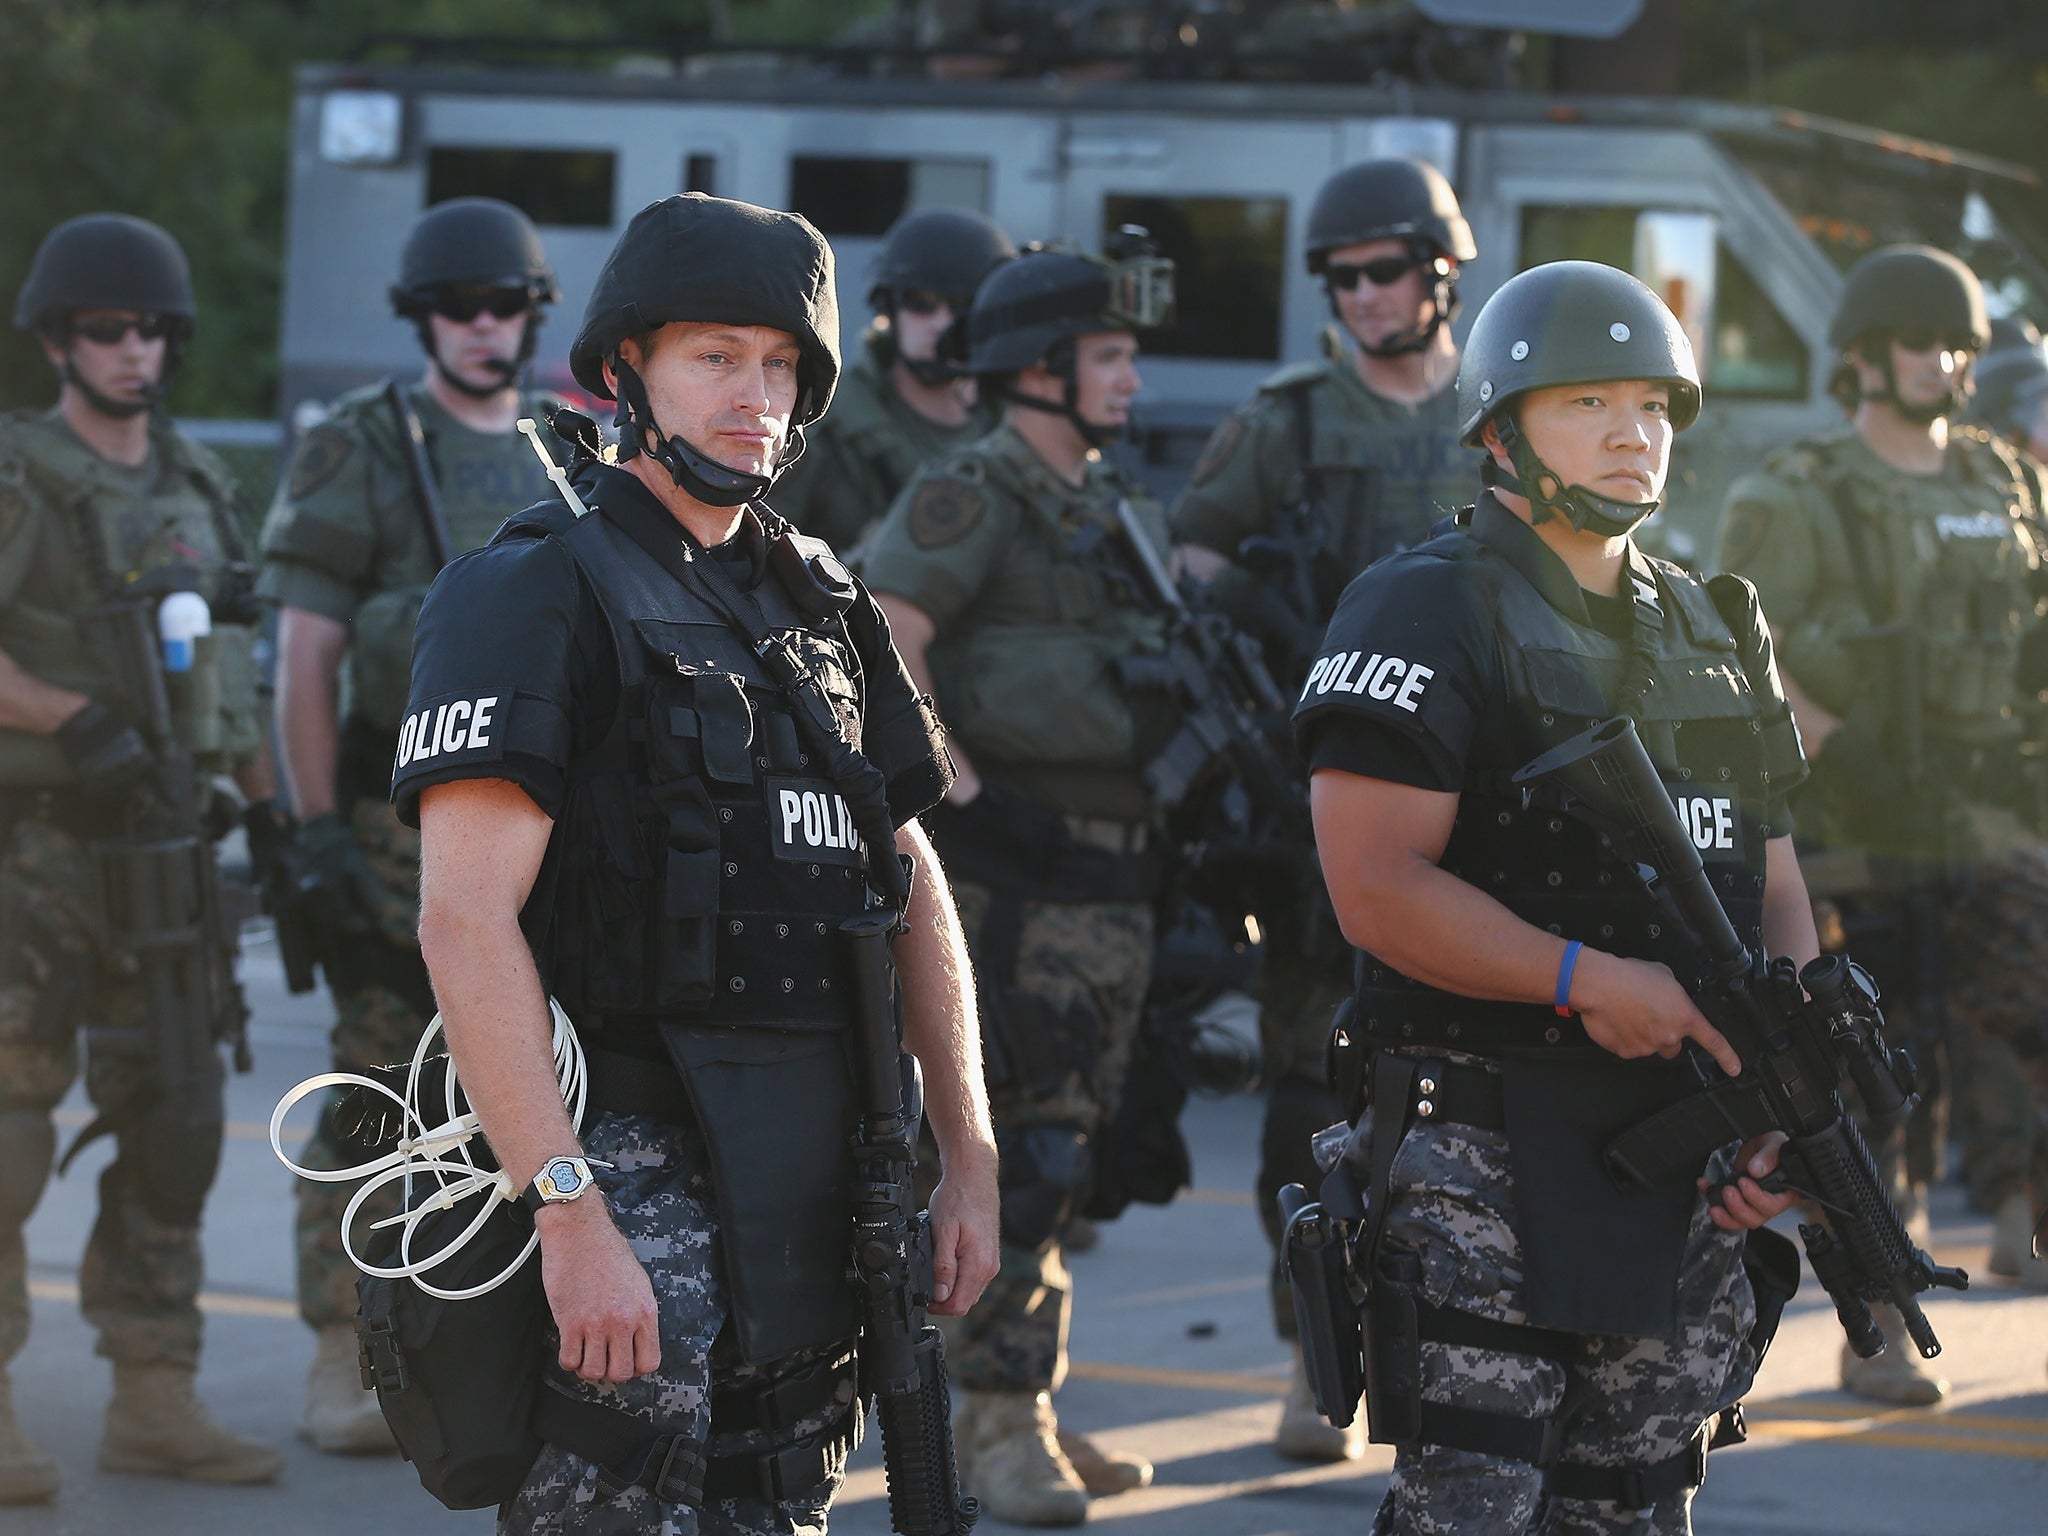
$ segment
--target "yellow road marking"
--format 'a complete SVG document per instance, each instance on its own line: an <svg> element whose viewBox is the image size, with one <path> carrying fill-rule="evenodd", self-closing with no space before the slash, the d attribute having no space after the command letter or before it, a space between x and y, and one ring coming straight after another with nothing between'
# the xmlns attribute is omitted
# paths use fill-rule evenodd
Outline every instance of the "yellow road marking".
<svg viewBox="0 0 2048 1536"><path fill-rule="evenodd" d="M1267 1397L1284 1397L1289 1386L1285 1379L1249 1373L1208 1372L1074 1360L1070 1364L1070 1373L1077 1378L1129 1384Z"/></svg>
<svg viewBox="0 0 2048 1536"><path fill-rule="evenodd" d="M231 1139L269 1141L268 1123L229 1121L225 1127L225 1134ZM94 1118L92 1110L62 1108L53 1111L53 1121L60 1127L68 1129L82 1129ZM310 1132L312 1114L310 1109L303 1114L296 1112L286 1120L285 1128L288 1133L287 1143Z"/></svg>
<svg viewBox="0 0 2048 1536"><path fill-rule="evenodd" d="M280 1319L297 1319L299 1315L296 1303L278 1298L235 1292L202 1291L198 1299L201 1310L212 1313ZM29 1295L39 1300L77 1304L82 1300L76 1282L33 1279L28 1284Z"/></svg>

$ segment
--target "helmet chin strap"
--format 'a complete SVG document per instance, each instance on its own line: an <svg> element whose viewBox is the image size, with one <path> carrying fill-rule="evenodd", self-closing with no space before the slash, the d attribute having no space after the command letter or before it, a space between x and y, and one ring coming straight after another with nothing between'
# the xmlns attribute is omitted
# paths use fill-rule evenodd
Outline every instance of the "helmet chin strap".
<svg viewBox="0 0 2048 1536"><path fill-rule="evenodd" d="M792 425L784 452L779 457L772 473L765 475L732 469L716 462L682 439L664 433L656 423L643 380L632 366L616 355L610 359L616 380L618 407L614 422L618 430L620 462L625 462L645 451L668 471L678 488L708 506L727 508L745 505L765 497L778 476L801 456L804 440L801 428ZM650 451L643 447L643 436L653 436L656 445Z"/></svg>
<svg viewBox="0 0 2048 1536"><path fill-rule="evenodd" d="M416 322L417 335L432 367L445 384L458 393L473 399L489 399L516 385L521 373L534 354L537 346L540 315L537 309L527 311L520 348L513 359L492 357L482 361L481 366L498 377L496 383L480 386L463 379L443 362L436 347L430 317L422 314Z"/></svg>
<svg viewBox="0 0 2048 1536"><path fill-rule="evenodd" d="M78 391L95 411L111 420L124 421L153 411L162 403L176 359L175 355L167 352L160 378L156 383L143 386L139 400L120 400L103 393L84 378L67 355L59 373L60 379Z"/></svg>
<svg viewBox="0 0 2048 1536"><path fill-rule="evenodd" d="M1490 455L1482 464L1482 476L1487 484L1530 501L1533 522L1540 524L1555 516L1563 517L1576 530L1613 538L1627 535L1660 507L1658 498L1636 504L1608 498L1579 485L1567 485L1539 458L1509 414L1496 418L1496 429L1512 460L1513 471L1503 470Z"/></svg>
<svg viewBox="0 0 2048 1536"><path fill-rule="evenodd" d="M1882 391L1867 395L1858 393L1858 403L1865 400L1887 403L1904 419L1917 425L1926 426L1937 420L1959 415L1967 405L1968 393L1966 386L1967 371L1959 375L1943 396L1931 403L1915 404L1905 401L1899 394L1896 375L1887 347L1884 356L1875 362L1884 380Z"/></svg>
<svg viewBox="0 0 2048 1536"><path fill-rule="evenodd" d="M1377 358L1392 358L1420 352L1430 345L1437 333L1456 311L1455 290L1456 275L1455 271L1438 278L1432 284L1432 315L1422 325L1394 335L1377 343L1369 344L1359 339L1344 320L1335 290L1325 283L1326 295L1332 314L1362 352Z"/></svg>

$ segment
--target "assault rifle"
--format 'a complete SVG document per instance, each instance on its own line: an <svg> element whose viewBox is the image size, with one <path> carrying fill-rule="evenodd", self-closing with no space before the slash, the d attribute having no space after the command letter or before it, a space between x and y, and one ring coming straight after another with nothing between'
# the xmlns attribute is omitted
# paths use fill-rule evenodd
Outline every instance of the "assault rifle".
<svg viewBox="0 0 2048 1536"><path fill-rule="evenodd" d="M929 1213L918 1210L913 1180L922 1114L921 1078L916 1060L902 1051L895 972L889 945L899 917L886 907L848 920L840 926L853 977L861 1119L854 1140L852 1273L862 1312L860 1355L864 1386L874 1392L882 1433L892 1528L901 1536L966 1536L979 1518L979 1501L960 1492L942 1335L925 1317L933 1287L933 1244Z"/></svg>
<svg viewBox="0 0 2048 1536"><path fill-rule="evenodd" d="M1616 1136L1604 1151L1610 1173L1623 1184L1644 1187L1697 1171L1716 1148L1775 1129L1787 1135L1771 1187L1793 1189L1819 1207L1820 1220L1799 1226L1807 1255L1857 1354L1868 1359L1887 1345L1869 1307L1879 1301L1896 1306L1918 1351L1930 1359L1942 1349L1916 1298L1931 1287L1968 1288L1964 1270L1937 1265L1908 1235L1855 1121L1845 1110L1837 1087L1847 1072L1879 1128L1891 1126L1918 1101L1911 1057L1887 1044L1875 986L1861 969L1839 955L1822 956L1799 970L1789 958L1770 959L1747 948L1727 918L1672 801L1628 719L1616 718L1583 733L1524 766L1511 781L1522 790L1563 790L1569 808L1602 830L1637 864L1652 897L1699 943L1709 962L1706 978L1693 990L1694 1002L1741 1056L1742 1076L1730 1079L1696 1046L1686 1050L1703 1089Z"/></svg>
<svg viewBox="0 0 2048 1536"><path fill-rule="evenodd" d="M133 961L145 1001L140 1028L88 1025L89 1048L146 1055L152 1066L152 1099L99 1116L68 1150L65 1164L123 1114L138 1114L150 1139L166 1149L218 1143L225 1106L216 1050L223 1039L231 1043L237 1072L250 1070L245 1005L233 971L234 935L226 917L211 831L202 818L200 787L191 756L176 736L162 668L156 619L161 580L90 611L81 619L89 643L115 679L114 697L127 718L136 722L154 756L155 771L122 808L122 833L90 843L111 933ZM201 1161L210 1184L213 1163L187 1155L196 1184ZM196 1215L205 1187L181 1189Z"/></svg>
<svg viewBox="0 0 2048 1536"><path fill-rule="evenodd" d="M1228 766L1250 800L1255 820L1282 825L1306 835L1307 801L1300 783L1273 745L1266 726L1285 717L1287 702L1266 666L1257 643L1237 630L1223 614L1192 608L1126 499L1118 500L1117 524L1147 597L1167 618L1167 648L1162 655L1125 659L1120 669L1127 684L1163 688L1185 707L1178 729L1142 771L1148 789L1162 806L1179 806L1221 766Z"/></svg>

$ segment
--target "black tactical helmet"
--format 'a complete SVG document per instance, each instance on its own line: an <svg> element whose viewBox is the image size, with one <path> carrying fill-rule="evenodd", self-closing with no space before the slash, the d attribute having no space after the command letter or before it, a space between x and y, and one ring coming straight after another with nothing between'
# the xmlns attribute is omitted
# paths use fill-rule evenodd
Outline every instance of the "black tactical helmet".
<svg viewBox="0 0 2048 1536"><path fill-rule="evenodd" d="M2048 393L2048 345L2034 325L2023 317L2003 317L1990 323L1988 345L1974 367L1974 418L1995 432L2023 441L2028 431L2027 418L2038 400Z"/></svg>
<svg viewBox="0 0 2048 1536"><path fill-rule="evenodd" d="M1981 282L1965 263L1946 251L1923 245L1894 245L1875 250L1862 257L1847 274L1838 307L1828 331L1829 345L1843 353L1867 336L1925 331L1967 342L1980 352L1989 340L1989 323Z"/></svg>
<svg viewBox="0 0 2048 1536"><path fill-rule="evenodd" d="M1147 329L1169 322L1173 303L1173 262L1146 252L1119 261L1056 248L1032 248L995 270L979 288L967 317L967 372L977 376L1013 373L1047 361L1059 344L1093 333Z"/></svg>
<svg viewBox="0 0 2048 1536"><path fill-rule="evenodd" d="M1013 242L995 222L979 212L950 207L934 207L907 214L890 227L876 258L867 302L878 312L893 309L897 295L919 289L942 296L957 313L966 309L989 272L1018 253Z"/></svg>
<svg viewBox="0 0 2048 1536"><path fill-rule="evenodd" d="M13 323L20 329L54 332L68 313L89 309L130 310L175 318L188 333L197 312L187 259L178 242L160 226L130 215L102 213L76 217L54 228L40 244L17 299Z"/></svg>
<svg viewBox="0 0 2048 1536"><path fill-rule="evenodd" d="M431 312L441 290L454 286L524 287L536 305L559 301L559 291L537 229L522 211L506 202L482 196L452 199L429 208L415 221L404 245L398 281L388 290L394 310L401 318L419 319Z"/></svg>
<svg viewBox="0 0 2048 1536"><path fill-rule="evenodd" d="M1670 412L1674 429L1683 431L1699 417L1702 388L1691 345L1680 323L1660 298L1633 275L1597 262L1558 261L1533 267L1504 283L1481 308L1466 343L1458 375L1460 434L1465 445L1478 447L1483 428L1511 400L1527 391L1563 384L1624 379L1662 381L1672 385Z"/></svg>
<svg viewBox="0 0 2048 1536"><path fill-rule="evenodd" d="M1309 213L1306 246L1307 268L1312 275L1321 275L1330 250L1378 239L1406 239L1460 262L1473 260L1477 254L1471 231L1448 180L1435 167L1421 160L1397 157L1369 160L1334 173L1320 188Z"/></svg>
<svg viewBox="0 0 2048 1536"><path fill-rule="evenodd" d="M1511 476L1489 457L1482 467L1489 482L1529 498L1539 517L1563 515L1577 528L1622 535L1654 511L1658 503L1622 503L1560 480L1538 459L1506 406L1528 391L1560 385L1618 380L1656 381L1670 385L1669 414L1674 430L1682 431L1698 419L1702 388L1691 344L1677 318L1655 293L1631 274L1595 262L1561 261L1536 266L1508 280L1483 305L1465 345L1458 376L1460 434L1466 446L1479 447L1484 426L1493 420L1516 468Z"/></svg>
<svg viewBox="0 0 2048 1536"><path fill-rule="evenodd" d="M693 192L669 196L642 209L627 226L600 271L570 355L572 371L585 390L604 399L614 397L603 370L609 360L619 381L620 453L626 459L641 452L643 428L658 435L655 454L685 491L710 505L736 506L765 494L775 478L735 471L718 464L657 426L638 373L617 356L621 341L678 321L767 327L789 333L800 345L799 388L790 438L775 472L794 462L802 448L801 428L824 414L835 390L841 366L833 252L819 231L800 216Z"/></svg>

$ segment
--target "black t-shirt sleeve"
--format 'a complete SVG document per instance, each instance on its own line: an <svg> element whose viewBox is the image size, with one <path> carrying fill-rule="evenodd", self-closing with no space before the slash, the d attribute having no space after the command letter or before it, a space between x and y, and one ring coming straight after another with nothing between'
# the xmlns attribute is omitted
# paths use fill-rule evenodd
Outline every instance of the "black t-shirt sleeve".
<svg viewBox="0 0 2048 1536"><path fill-rule="evenodd" d="M561 814L572 742L571 711L579 670L577 632L584 592L571 555L550 539L512 537L459 557L443 570L426 594L414 640L411 691L394 758L392 798L401 820L417 826L419 795L428 786L463 779L504 779L520 786L550 817Z"/></svg>
<svg viewBox="0 0 2048 1536"><path fill-rule="evenodd" d="M1475 731L1495 682L1493 629L1473 566L1431 555L1409 554L1382 561L1352 581L1341 598L1292 716L1301 752L1311 771L1324 766L1443 792L1460 790Z"/></svg>
<svg viewBox="0 0 2048 1536"><path fill-rule="evenodd" d="M863 752L884 776L892 816L899 828L938 803L956 776L933 700L918 693L894 645L887 619L863 584L860 588L846 615L847 634L860 661L864 681Z"/></svg>

